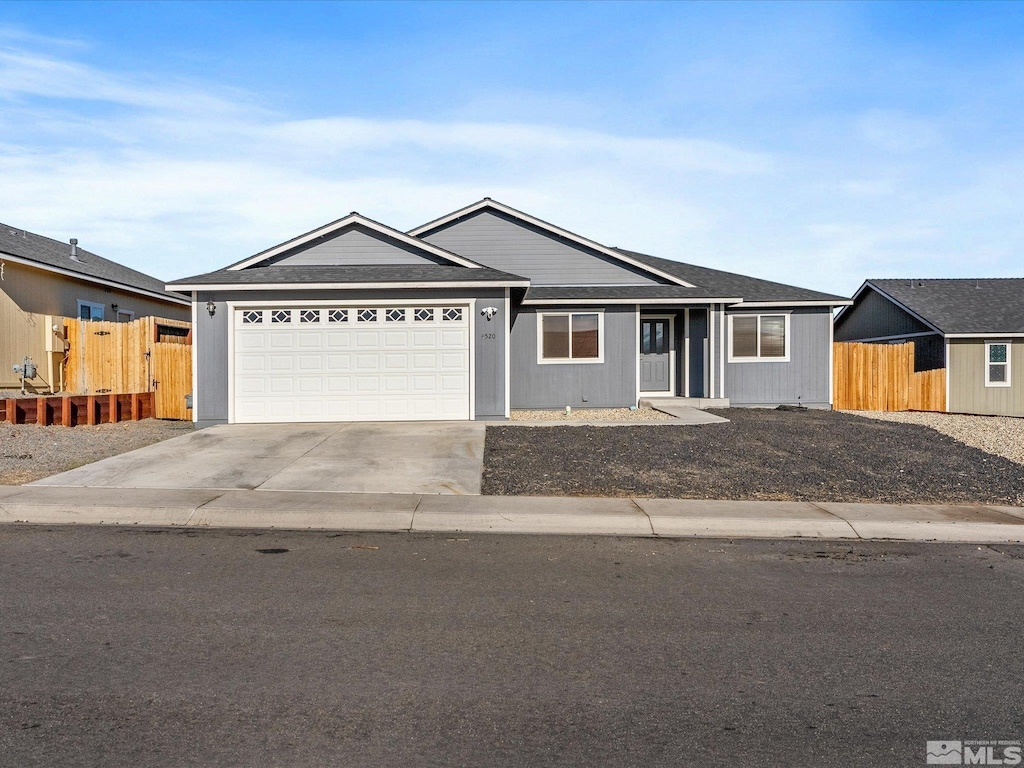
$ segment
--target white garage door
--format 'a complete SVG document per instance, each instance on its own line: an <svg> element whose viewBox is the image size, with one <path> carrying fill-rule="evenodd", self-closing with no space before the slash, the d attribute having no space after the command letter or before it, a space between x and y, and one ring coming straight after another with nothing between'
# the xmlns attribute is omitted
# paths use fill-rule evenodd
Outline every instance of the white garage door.
<svg viewBox="0 0 1024 768"><path fill-rule="evenodd" d="M469 392L469 307L396 305L377 307L347 307L239 308L234 315L233 420L237 423L469 419Z"/></svg>

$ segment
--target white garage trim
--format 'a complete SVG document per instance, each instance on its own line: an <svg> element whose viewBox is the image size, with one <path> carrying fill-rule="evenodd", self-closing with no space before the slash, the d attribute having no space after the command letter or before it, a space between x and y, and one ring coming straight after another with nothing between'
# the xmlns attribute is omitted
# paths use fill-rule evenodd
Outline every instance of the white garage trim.
<svg viewBox="0 0 1024 768"><path fill-rule="evenodd" d="M238 373L236 366L238 350L236 342L241 328L241 315L247 309L266 309L266 313L261 315L260 326L270 329L272 314L275 308L317 308L328 312L333 309L381 309L375 330L383 331L387 323L383 310L387 308L402 309L408 311L397 327L409 327L407 323L415 323L414 311L418 308L431 309L457 308L468 313L464 321L457 321L457 327L466 331L465 349L468 356L465 369L466 381L466 413L471 421L475 416L475 363L476 299L461 299L401 300L383 300L313 301L309 300L289 301L226 301L229 329L227 342L228 352L228 423L238 423L237 401L238 397L236 382ZM330 328L326 314L321 313L316 320L309 323L307 330ZM288 327L302 327L300 312L296 312L286 322ZM351 314L343 326L340 322L336 328L355 328L357 320ZM425 325L443 323L442 315L435 315L433 319L425 321ZM440 415L436 418L467 418L462 415L454 416ZM307 404L317 402L315 397L307 397ZM379 403L388 401L381 397ZM453 401L449 400L449 408Z"/></svg>

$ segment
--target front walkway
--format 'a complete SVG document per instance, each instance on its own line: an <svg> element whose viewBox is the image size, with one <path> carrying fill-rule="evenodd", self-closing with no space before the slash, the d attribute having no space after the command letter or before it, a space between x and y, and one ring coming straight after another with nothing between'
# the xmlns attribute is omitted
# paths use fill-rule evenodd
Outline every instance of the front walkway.
<svg viewBox="0 0 1024 768"><path fill-rule="evenodd" d="M1024 509L1010 507L688 500L668 499L427 495L392 493L328 493L283 491L195 489L176 490L62 487L32 486L0 487L0 522L58 523L419 532L609 535L651 537L873 539L991 543L1024 543Z"/></svg>

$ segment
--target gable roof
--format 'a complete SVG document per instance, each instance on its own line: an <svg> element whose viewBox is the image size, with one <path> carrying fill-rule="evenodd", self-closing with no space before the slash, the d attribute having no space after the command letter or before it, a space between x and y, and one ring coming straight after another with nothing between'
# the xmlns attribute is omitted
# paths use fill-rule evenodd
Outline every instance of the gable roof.
<svg viewBox="0 0 1024 768"><path fill-rule="evenodd" d="M442 248L363 216L355 211L346 216L272 247L227 267L226 270L241 270L250 268L297 247L324 239L352 225L360 225L392 239L440 258L448 263L471 269L483 268L479 264Z"/></svg>
<svg viewBox="0 0 1024 768"><path fill-rule="evenodd" d="M363 266L271 266L246 269L224 269L174 281L168 286L178 290L211 290L215 289L256 290L270 287L279 289L346 288L403 288L436 287L447 284L456 284L462 287L527 287L530 283L523 278L486 267L469 268L453 265L367 265Z"/></svg>
<svg viewBox="0 0 1024 768"><path fill-rule="evenodd" d="M146 295L150 297L185 305L191 303L185 297L168 293L163 282L154 277L101 257L80 247L77 248L77 260L71 259L71 245L66 243L0 223L0 258L83 280Z"/></svg>
<svg viewBox="0 0 1024 768"><path fill-rule="evenodd" d="M984 278L976 279L868 279L855 294L855 300L869 287L937 330L947 336L968 336L1010 334L1024 334L1024 278Z"/></svg>
<svg viewBox="0 0 1024 768"><path fill-rule="evenodd" d="M851 300L840 296L724 271L679 262L622 249L616 249L639 261L657 266L667 272L671 272L715 296L740 296L744 305L758 304L819 305L835 306L852 304Z"/></svg>
<svg viewBox="0 0 1024 768"><path fill-rule="evenodd" d="M477 202L410 230L408 234L419 239L455 221L473 215L480 211L490 209L527 223L551 234L598 252L614 260L637 268L678 285L694 288L687 280L675 274L664 271L656 265L646 264L635 259L628 252L608 247L584 237L537 218L490 198L484 198Z"/></svg>

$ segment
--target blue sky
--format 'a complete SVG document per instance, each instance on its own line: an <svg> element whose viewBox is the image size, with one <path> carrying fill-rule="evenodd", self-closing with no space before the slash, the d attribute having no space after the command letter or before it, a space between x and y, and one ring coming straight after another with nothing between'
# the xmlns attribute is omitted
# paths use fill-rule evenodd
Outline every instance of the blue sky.
<svg viewBox="0 0 1024 768"><path fill-rule="evenodd" d="M1024 274L1024 5L1006 3L722 4L676 3L281 3L3 3L0 13L0 221L63 239L76 235L84 247L167 279L214 269L354 210L403 229L488 195L610 245L850 295L865 277L1007 276Z"/></svg>

